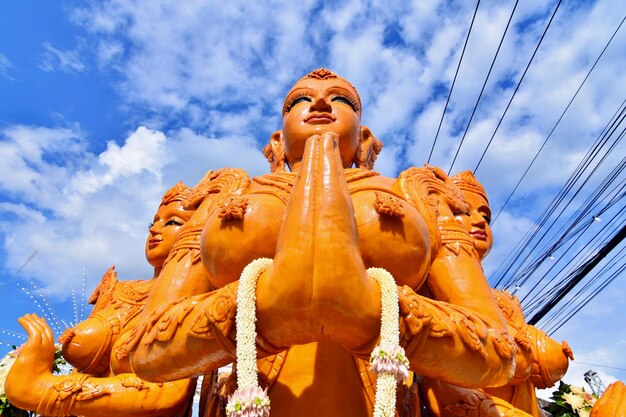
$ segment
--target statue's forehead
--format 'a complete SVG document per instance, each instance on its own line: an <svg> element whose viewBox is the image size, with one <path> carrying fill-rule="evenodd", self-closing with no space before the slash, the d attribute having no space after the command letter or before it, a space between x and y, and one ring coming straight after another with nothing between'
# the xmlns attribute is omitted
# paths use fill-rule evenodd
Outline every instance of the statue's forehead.
<svg viewBox="0 0 626 417"><path fill-rule="evenodd" d="M354 94L358 97L358 94L356 90L350 83L343 79L339 77L334 78L320 79L312 78L306 77L308 78L303 78L297 81L291 89L290 93L296 90L306 88L314 89L338 87L343 89Z"/></svg>
<svg viewBox="0 0 626 417"><path fill-rule="evenodd" d="M174 200L165 204L161 204L158 209L154 217L165 218L176 216L180 215L180 213L185 211L182 204L181 200Z"/></svg>

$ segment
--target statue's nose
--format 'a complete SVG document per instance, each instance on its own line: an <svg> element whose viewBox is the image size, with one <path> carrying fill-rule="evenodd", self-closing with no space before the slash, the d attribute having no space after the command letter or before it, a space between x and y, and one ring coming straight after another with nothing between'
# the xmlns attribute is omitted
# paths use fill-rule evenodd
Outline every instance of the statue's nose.
<svg viewBox="0 0 626 417"><path fill-rule="evenodd" d="M332 112L332 107L329 102L324 96L320 96L313 101L310 107L311 111L330 112Z"/></svg>

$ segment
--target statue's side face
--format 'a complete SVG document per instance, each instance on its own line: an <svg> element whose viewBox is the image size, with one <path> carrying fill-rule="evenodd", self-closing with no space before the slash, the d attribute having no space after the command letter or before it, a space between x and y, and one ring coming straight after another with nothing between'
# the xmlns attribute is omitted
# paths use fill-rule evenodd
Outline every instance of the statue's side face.
<svg viewBox="0 0 626 417"><path fill-rule="evenodd" d="M468 232L478 253L481 260L488 254L492 247L493 243L493 236L489 225L491 218L491 211L488 203L482 195L467 190L463 190L463 195L465 200L470 206L470 216L462 215L458 217L461 221Z"/></svg>
<svg viewBox="0 0 626 417"><path fill-rule="evenodd" d="M145 251L147 260L153 267L157 268L162 267L185 222L184 219L188 218L185 211L182 207L180 201L172 201L165 205L161 205L155 215L149 230L149 234L147 238Z"/></svg>
<svg viewBox="0 0 626 417"><path fill-rule="evenodd" d="M302 159L306 140L313 135L331 132L339 134L339 144L341 157L344 168L352 165L357 151L360 135L360 123L361 113L356 92L351 85L340 78L319 79L311 78L306 78L297 82L287 96L283 111L283 120L282 129L287 163L292 167Z"/></svg>

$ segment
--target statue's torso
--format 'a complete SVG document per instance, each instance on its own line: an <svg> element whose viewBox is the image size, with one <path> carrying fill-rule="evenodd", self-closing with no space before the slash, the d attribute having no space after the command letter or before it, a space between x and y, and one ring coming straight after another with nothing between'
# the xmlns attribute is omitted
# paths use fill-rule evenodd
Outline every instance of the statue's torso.
<svg viewBox="0 0 626 417"><path fill-rule="evenodd" d="M379 175L348 181L359 237L359 248L366 267L381 267L391 272L399 285L408 285L413 288L419 288L426 278L431 258L431 240L424 219L417 209L399 195L392 188L394 180ZM283 221L290 192L271 185L253 182L242 198L247 205L242 219L225 219L218 216L217 210L208 219L202 235L202 258L210 280L217 288L238 279L244 267L255 259L263 257L274 258L279 231ZM389 201L397 209L382 213L376 208L377 200Z"/></svg>

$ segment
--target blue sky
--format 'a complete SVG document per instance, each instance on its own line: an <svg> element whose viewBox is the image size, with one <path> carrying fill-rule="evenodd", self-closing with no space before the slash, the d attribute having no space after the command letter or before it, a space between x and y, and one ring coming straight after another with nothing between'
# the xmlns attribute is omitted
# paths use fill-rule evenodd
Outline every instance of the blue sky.
<svg viewBox="0 0 626 417"><path fill-rule="evenodd" d="M306 72L323 65L347 77L360 91L364 109L363 122L386 144L376 168L389 177L412 165L422 166L428 157L475 5L464 1L331 2L305 1L240 2L168 1L137 2L117 0L97 2L59 2L25 1L2 4L0 16L0 230L0 294L5 302L0 328L22 333L15 319L38 308L16 283L29 287L29 278L41 289L59 317L73 322L72 288L80 301L84 267L87 297L111 263L116 265L121 278L137 279L151 276L142 251L147 228L163 192L179 179L193 186L209 168L242 167L254 175L268 171L260 149L279 126L282 101L291 84ZM486 186L494 212L501 206L626 12L620 0L564 1L477 174ZM484 265L488 274L494 271L553 198L626 95L625 63L626 29L622 27L494 228L496 246ZM452 171L474 168L557 2L521 1ZM482 1L431 162L448 170L515 2ZM557 339L567 339L580 361L625 369L626 321L622 308L626 287L622 276L555 335ZM581 374L592 367L607 381L626 378L626 371L575 364L565 379L582 385ZM626 152L622 142L600 173L609 171ZM17 274L20 267L35 250L37 255ZM2 335L1 342L18 343L11 335Z"/></svg>

